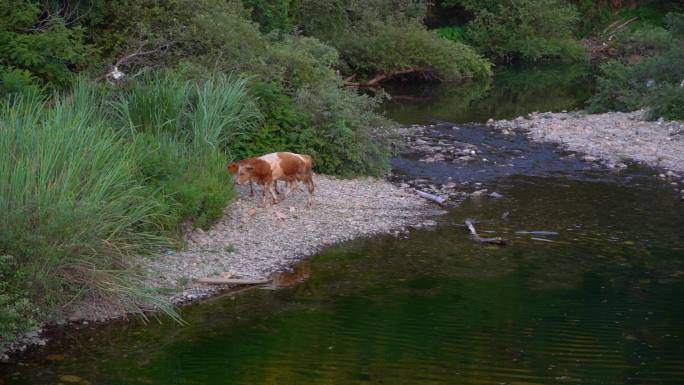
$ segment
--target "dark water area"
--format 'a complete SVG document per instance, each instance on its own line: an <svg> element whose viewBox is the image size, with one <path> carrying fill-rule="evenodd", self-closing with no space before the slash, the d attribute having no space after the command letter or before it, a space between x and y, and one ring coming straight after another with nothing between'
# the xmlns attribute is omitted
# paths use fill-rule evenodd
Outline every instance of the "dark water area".
<svg viewBox="0 0 684 385"><path fill-rule="evenodd" d="M335 246L301 263L293 273L279 277L280 289L254 288L181 309L188 326L179 326L165 319L162 324L144 325L138 321L121 321L56 330L47 347L35 347L12 364L0 364L0 385L100 384L105 385L142 384L601 384L684 384L684 206L668 185L651 177L652 170L632 166L621 173L579 161L571 154L558 152L553 146L528 143L522 137L497 135L481 125L459 125L457 129L447 125L436 128L433 134L446 141L464 141L476 145L482 159L462 164L424 163L408 156L392 160L396 173L408 177L423 177L439 183L449 176L460 183L468 181L502 194L504 198L472 197L439 218L434 228L414 229L399 235L361 239ZM482 236L506 238L508 246L487 246L469 239L463 220L472 218Z"/></svg>
<svg viewBox="0 0 684 385"><path fill-rule="evenodd" d="M385 104L385 112L391 119L402 124L424 124L433 123L432 118L456 123L485 122L490 118L499 119L510 119L535 111L543 112L582 109L593 92L593 68L587 64L560 65L556 64L548 65L511 67L496 69L494 79L463 84L435 83L398 83L386 85L385 89L394 98Z"/></svg>
<svg viewBox="0 0 684 385"><path fill-rule="evenodd" d="M485 183L513 175L542 176L567 176L572 178L593 179L604 179L611 178L617 181L629 180L640 175L636 173L625 177L614 178L597 164L586 163L577 158L574 153L560 152L554 144L531 143L522 134L503 135L480 124L470 124L456 125L446 124L436 126L431 129L429 135L444 143L468 143L477 153L473 160L466 162L442 163L444 162L429 163L421 161L420 157L409 153L391 159L392 168L395 173L412 178L423 178L437 184L445 183L448 177L457 182L481 182Z"/></svg>

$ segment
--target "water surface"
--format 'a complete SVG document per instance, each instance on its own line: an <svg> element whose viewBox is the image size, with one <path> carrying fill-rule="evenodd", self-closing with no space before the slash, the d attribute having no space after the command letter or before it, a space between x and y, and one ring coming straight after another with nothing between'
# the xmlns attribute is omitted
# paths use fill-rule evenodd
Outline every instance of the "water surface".
<svg viewBox="0 0 684 385"><path fill-rule="evenodd" d="M385 105L385 111L390 118L403 124L424 124L431 123L436 119L457 123L478 122L486 122L489 118L500 119L510 119L535 111L541 112L571 110L584 108L593 88L592 68L587 64L559 65L546 65L509 67L496 70L494 79L462 84L452 83L412 83L408 84L400 83L386 85L386 89L394 98Z"/></svg>

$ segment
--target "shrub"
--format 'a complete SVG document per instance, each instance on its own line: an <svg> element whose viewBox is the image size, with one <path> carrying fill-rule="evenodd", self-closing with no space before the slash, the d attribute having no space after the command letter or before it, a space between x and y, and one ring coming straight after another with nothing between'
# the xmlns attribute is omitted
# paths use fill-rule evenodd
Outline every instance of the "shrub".
<svg viewBox="0 0 684 385"><path fill-rule="evenodd" d="M628 59L633 55L640 56L653 56L674 47L675 41L671 33L662 27L647 26L635 31L626 31L617 35L614 45L616 48L616 54L620 57Z"/></svg>
<svg viewBox="0 0 684 385"><path fill-rule="evenodd" d="M661 118L670 119L684 119L684 86L673 84L664 84L656 89L645 101L645 105L650 107L648 117L653 120Z"/></svg>
<svg viewBox="0 0 684 385"><path fill-rule="evenodd" d="M40 93L41 88L38 84L38 80L27 70L9 69L5 68L0 64L0 100L12 94L31 94Z"/></svg>
<svg viewBox="0 0 684 385"><path fill-rule="evenodd" d="M414 68L431 76L447 81L455 81L472 78L487 77L491 75L490 65L468 47L461 43L439 38L416 22L412 22L404 24L378 22L364 30L360 30L343 42L338 42L340 50L345 57L347 64L357 72L369 76L375 74L391 73L397 71Z"/></svg>
<svg viewBox="0 0 684 385"><path fill-rule="evenodd" d="M84 43L84 30L79 27L68 27L64 19L57 14L44 11L40 2L35 0L9 0L0 5L0 68L5 67L12 76L14 88L20 84L17 79L27 84L32 83L29 78L38 79L45 84L61 87L67 86L72 77L73 71L84 68L93 63L93 57L97 57L94 48ZM3 75L3 89L5 81L10 80ZM12 72L17 69L24 72Z"/></svg>
<svg viewBox="0 0 684 385"><path fill-rule="evenodd" d="M631 111L639 108L641 104L641 95L645 92L648 79L642 79L635 77L635 70L618 61L613 60L605 63L600 66L600 75L597 79L596 92L590 100L589 112L618 111Z"/></svg>
<svg viewBox="0 0 684 385"><path fill-rule="evenodd" d="M351 90L334 87L320 89L304 89L297 93L296 101L306 119L308 128L299 133L300 148L313 155L315 168L320 172L345 176L360 175L378 175L388 169L389 141L386 120L373 112L379 100L360 95Z"/></svg>
<svg viewBox="0 0 684 385"><path fill-rule="evenodd" d="M433 73L439 78L450 81L490 75L489 64L467 46L460 43L441 39L426 29L422 23L425 12L425 3L405 0L396 0L389 4L379 1L359 2L339 0L328 0L324 1L303 1L300 10L302 26L305 33L320 39L338 50L342 61L340 68L343 72L369 78L379 74L391 74L400 70L416 69L424 73Z"/></svg>
<svg viewBox="0 0 684 385"><path fill-rule="evenodd" d="M448 27L443 27L432 30L438 36L454 42L464 43L467 39L465 27L461 26L446 26Z"/></svg>
<svg viewBox="0 0 684 385"><path fill-rule="evenodd" d="M666 117L672 119L684 118L684 112L681 108L681 83L684 78L684 52L681 48L684 39L675 37L670 31L657 27L651 27L640 30L626 32L616 40L616 50L620 55L616 59L601 65L597 83L597 91L590 101L589 111L600 112L611 110L630 111L642 108L650 108L650 118ZM681 16L671 15L665 18L672 23L670 28L676 31L676 24Z"/></svg>
<svg viewBox="0 0 684 385"><path fill-rule="evenodd" d="M244 5L251 10L251 18L259 24L262 31L267 32L274 30L289 31L292 27L292 22L289 14L294 11L294 1L290 0L244 0Z"/></svg>
<svg viewBox="0 0 684 385"><path fill-rule="evenodd" d="M507 0L502 2L496 1L472 2L464 5L475 13L475 18L467 24L467 35L476 48L487 57L497 61L509 61L514 60L537 61L548 58L569 61L581 60L584 56L584 50L573 37L578 18L576 10L572 5L560 0Z"/></svg>

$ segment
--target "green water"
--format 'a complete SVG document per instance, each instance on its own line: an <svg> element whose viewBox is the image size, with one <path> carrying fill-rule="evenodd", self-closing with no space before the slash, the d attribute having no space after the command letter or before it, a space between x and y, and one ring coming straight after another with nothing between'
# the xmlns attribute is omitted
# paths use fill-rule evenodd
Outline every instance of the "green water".
<svg viewBox="0 0 684 385"><path fill-rule="evenodd" d="M74 375L93 384L587 384L684 384L684 205L665 187L560 178L516 177L499 180L497 187L507 199L472 201L440 218L436 229L415 230L400 238L389 236L353 241L328 250L302 265L310 279L279 291L256 289L183 309L190 326L180 327L169 322L145 327L135 322L120 322L68 331L44 348L22 358L22 365L0 366L0 376L6 384L57 384L62 375ZM484 246L469 240L461 223L465 217L476 218L482 235L503 236L511 242L507 247ZM515 234L521 230L557 231L558 236ZM504 211L510 212L506 220L500 218Z"/></svg>
<svg viewBox="0 0 684 385"><path fill-rule="evenodd" d="M592 69L588 64L531 66L502 68L496 71L496 76L490 80L462 84L416 83L404 85L400 83L387 86L388 92L396 97L385 105L385 113L394 120L403 124L430 123L432 118L458 123L471 122L486 122L489 118L500 119L510 119L535 111L543 112L552 111L573 110L584 107L593 90Z"/></svg>

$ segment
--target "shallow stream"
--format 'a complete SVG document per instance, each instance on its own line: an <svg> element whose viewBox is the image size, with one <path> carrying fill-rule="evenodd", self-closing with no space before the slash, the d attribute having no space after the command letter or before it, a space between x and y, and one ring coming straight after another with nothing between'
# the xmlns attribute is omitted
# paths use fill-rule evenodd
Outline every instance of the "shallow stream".
<svg viewBox="0 0 684 385"><path fill-rule="evenodd" d="M80 326L59 332L46 347L33 349L12 365L0 364L0 384L179 384L683 384L684 376L684 205L668 186L651 177L654 171L633 166L621 172L609 171L554 150L554 146L529 144L520 137L500 137L481 125L465 125L458 129L443 127L435 132L448 140L468 140L492 153L487 161L477 160L463 164L425 163L409 157L394 160L396 173L441 182L446 178L481 186L500 193L504 198L472 197L437 220L435 228L415 230L396 236L382 236L340 244L300 264L293 274L281 277L281 290L255 289L234 293L181 309L190 326L179 326L169 321L146 326L136 321ZM508 246L484 246L471 240L463 224L464 218L473 218L481 235L505 237ZM416 111L415 123L423 123L431 113Z"/></svg>

